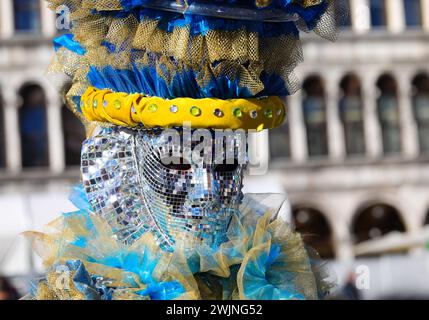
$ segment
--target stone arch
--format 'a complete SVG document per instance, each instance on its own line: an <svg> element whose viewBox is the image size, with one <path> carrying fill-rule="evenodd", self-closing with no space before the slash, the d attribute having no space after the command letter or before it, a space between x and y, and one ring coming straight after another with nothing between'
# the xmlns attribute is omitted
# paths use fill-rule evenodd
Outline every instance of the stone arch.
<svg viewBox="0 0 429 320"><path fill-rule="evenodd" d="M333 230L325 214L320 210L311 205L295 205L292 209L292 214L293 222L296 228L296 231L302 235L304 242L317 251L323 259L335 259L335 250L333 238Z"/></svg>
<svg viewBox="0 0 429 320"><path fill-rule="evenodd" d="M369 6L371 18L371 25L376 28L385 27L387 24L387 13L386 0L370 0L369 2Z"/></svg>
<svg viewBox="0 0 429 320"><path fill-rule="evenodd" d="M421 28L423 21L423 14L422 1L424 0L405 0L404 2L403 0L404 6L405 22L408 28Z"/></svg>
<svg viewBox="0 0 429 320"><path fill-rule="evenodd" d="M360 78L354 73L348 73L340 80L341 97L339 103L339 113L343 125L346 149L347 155L352 156L365 154L364 118L364 114L361 83Z"/></svg>
<svg viewBox="0 0 429 320"><path fill-rule="evenodd" d="M41 25L42 21L41 12L41 1L29 0L13 0L14 26L15 32L20 33L41 33Z"/></svg>
<svg viewBox="0 0 429 320"><path fill-rule="evenodd" d="M18 91L19 101L19 122L21 143L22 165L24 168L39 167L49 167L49 161L48 139L47 108L47 101L46 92L40 83L30 81L23 84Z"/></svg>
<svg viewBox="0 0 429 320"><path fill-rule="evenodd" d="M62 106L61 115L63 132L64 140L65 162L68 167L80 165L80 159L82 143L86 139L85 133L85 129L82 123L65 104Z"/></svg>
<svg viewBox="0 0 429 320"><path fill-rule="evenodd" d="M303 81L303 105L304 119L307 135L307 141L308 153L310 157L323 157L328 155L328 138L327 125L326 104L325 83L321 76L314 74L315 75L310 75Z"/></svg>
<svg viewBox="0 0 429 320"><path fill-rule="evenodd" d="M401 232L406 232L406 223L400 211L394 206L382 201L370 201L358 208L353 218L351 226L351 235L352 233L354 243L359 243L380 237L394 231Z"/></svg>
<svg viewBox="0 0 429 320"><path fill-rule="evenodd" d="M417 126L418 130L418 134L420 150L421 152L426 154L429 153L429 74L425 72L421 72L416 74L412 80L412 99L413 111Z"/></svg>
<svg viewBox="0 0 429 320"><path fill-rule="evenodd" d="M378 89L377 106L378 119L380 124L382 136L383 152L385 155L396 154L400 154L402 147L401 140L399 108L398 91L398 85L394 76L389 73L384 73L377 80L376 85Z"/></svg>

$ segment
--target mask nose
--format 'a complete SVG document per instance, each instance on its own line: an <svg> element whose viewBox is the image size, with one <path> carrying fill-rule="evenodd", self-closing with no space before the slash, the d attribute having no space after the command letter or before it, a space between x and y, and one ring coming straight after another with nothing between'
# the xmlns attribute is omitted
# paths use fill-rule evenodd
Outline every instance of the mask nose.
<svg viewBox="0 0 429 320"><path fill-rule="evenodd" d="M191 183L191 187L188 193L188 198L194 208L206 208L211 206L215 203L219 203L218 199L219 197L219 184L216 180L212 171L208 168L196 167L193 171L193 175Z"/></svg>

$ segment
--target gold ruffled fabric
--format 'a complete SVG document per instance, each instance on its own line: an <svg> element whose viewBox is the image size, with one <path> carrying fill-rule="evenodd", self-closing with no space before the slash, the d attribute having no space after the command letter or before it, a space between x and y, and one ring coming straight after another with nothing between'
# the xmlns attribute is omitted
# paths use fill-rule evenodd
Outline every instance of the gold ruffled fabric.
<svg viewBox="0 0 429 320"><path fill-rule="evenodd" d="M119 268L110 266L105 263L98 263L93 261L107 261L112 257L126 256L127 253L135 253L139 255L147 254L158 261L157 266L153 273L154 280L159 282L173 280L179 281L185 290L179 299L198 299L199 295L196 283L186 263L183 255L178 252L171 254L160 250L151 234L147 234L131 246L127 246L116 240L108 224L95 215L73 214L57 219L46 227L46 233L32 232L25 233L26 237L30 240L35 251L43 260L43 264L47 270L46 281L40 282L32 299L41 300L84 299L85 295L75 287L72 280L74 273L64 268L60 268L60 273L55 266L64 266L67 261L81 261L90 274L103 278L106 287L115 288L111 300L124 299L148 299L148 297L138 295L137 292L147 289L147 284L143 283L138 274ZM80 239L88 239L84 248L75 243ZM87 229L88 223L92 225L91 229Z"/></svg>
<svg viewBox="0 0 429 320"><path fill-rule="evenodd" d="M303 59L302 49L298 36L291 34L273 37L260 37L257 32L250 31L243 28L234 31L210 30L204 35L192 35L189 25L177 27L167 32L159 26L159 20L146 17L140 23L132 13L118 18L107 15L94 14L93 10L104 11L121 10L120 0L48 0L52 10L65 3L70 9L70 18L73 23L72 31L76 40L87 50L83 56L75 57L63 50L59 50L51 70L62 71L73 78L73 85L67 95L69 104L77 114L78 107L71 98L83 94L89 85L85 77L90 65L97 67L110 66L116 69L132 70L132 64L148 65L157 68L159 77L169 82L175 74L187 70L195 70L198 74L197 83L203 88L212 78L224 75L232 79L238 79L239 87L248 89L253 96L265 89L260 77L262 72L278 74L283 80L289 93L293 94L299 87L299 82L293 72L295 68ZM315 29L316 33L327 38L333 38L336 34L338 7L333 0L329 4L329 8ZM306 8L320 3L320 0L295 1ZM108 50L104 44L105 41L117 49L112 52ZM259 3L261 7L268 5L265 0ZM306 25L299 25L305 31Z"/></svg>
<svg viewBox="0 0 429 320"><path fill-rule="evenodd" d="M150 234L145 235L131 246L127 246L116 240L107 223L94 214L82 211L65 215L47 226L45 233L29 232L24 235L31 241L36 252L41 256L48 271L43 280L38 282L28 299L46 300L79 299L92 299L96 293L88 294L96 289L77 287L73 280L76 273L60 268L71 261L80 261L92 278L101 279L104 288L112 293L108 299L150 299L149 295L140 294L149 287L140 275L145 272L145 265L131 270L124 267L129 256L138 257L138 261L144 261L144 257L150 257L149 261L154 261L155 267L147 269L155 283L178 282L183 290L175 299L250 299L257 298L268 299L277 297L262 292L261 295L248 294L246 290L255 283L266 281L265 286L272 290L287 290L297 292L290 298L316 299L321 297L320 292L327 288L310 259L300 236L291 230L288 224L279 219L271 220L274 212L268 212L260 218L255 213L242 215L233 219L228 232L228 241L217 248L203 246L192 252L187 251L185 243L178 243L176 250L172 253L165 252L158 248L154 239ZM273 246L279 247L279 255L272 264L267 264L265 269L261 271L262 279L250 279L248 269L252 261L262 261L263 253L268 253ZM108 262L113 259L117 262L113 265Z"/></svg>

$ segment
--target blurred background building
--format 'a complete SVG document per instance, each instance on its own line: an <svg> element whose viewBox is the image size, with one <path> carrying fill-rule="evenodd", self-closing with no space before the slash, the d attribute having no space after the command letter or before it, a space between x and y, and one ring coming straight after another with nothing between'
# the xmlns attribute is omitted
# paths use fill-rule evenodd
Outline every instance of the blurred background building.
<svg viewBox="0 0 429 320"><path fill-rule="evenodd" d="M254 192L288 192L291 205L291 218L308 243L317 249L323 258L332 259L338 282L344 282L349 272L366 265L371 272L371 287L363 293L369 298L391 295L407 286L412 294L429 290L429 261L423 245L412 249L404 247L388 256L356 249L357 244L394 232L418 237L429 221L429 0L348 0L350 14L336 43L330 43L311 35L303 36L305 63L299 66L297 73L302 80L303 90L288 98L289 119L283 126L269 133L265 132L258 137L265 160L270 163L268 173L262 176L248 176L245 189ZM52 56L51 40L57 34L56 15L48 10L43 0L0 0L0 273L13 277L30 276L42 269L18 232L30 229L39 229L62 212L74 210L67 200L71 186L79 182L80 145L84 137L84 129L63 104L54 86L44 74Z"/></svg>

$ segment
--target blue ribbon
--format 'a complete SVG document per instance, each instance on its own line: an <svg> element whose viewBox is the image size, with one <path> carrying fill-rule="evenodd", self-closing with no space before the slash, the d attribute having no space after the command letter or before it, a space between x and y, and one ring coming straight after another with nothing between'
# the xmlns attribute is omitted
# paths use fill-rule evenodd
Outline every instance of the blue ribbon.
<svg viewBox="0 0 429 320"><path fill-rule="evenodd" d="M54 39L53 42L55 51L57 51L61 48L65 48L79 55L84 55L87 51L82 47L80 43L74 40L74 38L73 34L65 34L61 36Z"/></svg>

